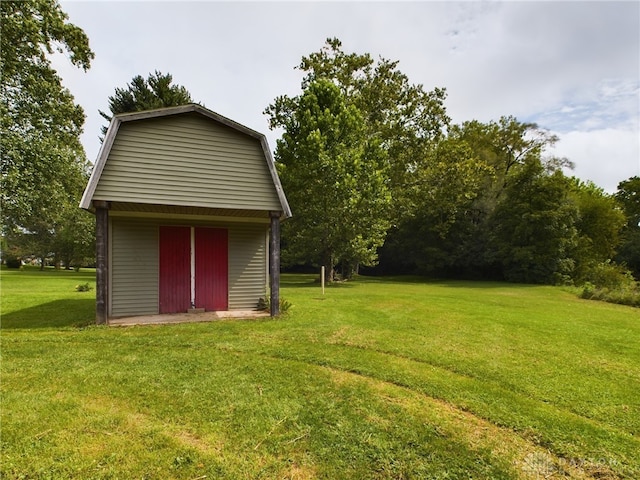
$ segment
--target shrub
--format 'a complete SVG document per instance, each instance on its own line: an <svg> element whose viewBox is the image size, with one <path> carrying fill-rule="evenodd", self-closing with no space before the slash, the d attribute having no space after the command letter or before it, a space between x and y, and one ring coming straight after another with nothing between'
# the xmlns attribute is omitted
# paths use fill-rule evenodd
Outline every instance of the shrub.
<svg viewBox="0 0 640 480"><path fill-rule="evenodd" d="M12 255L13 256L7 256L5 259L5 263L7 267L7 268L14 269L18 269L20 268L22 264L21 260L17 257Z"/></svg>
<svg viewBox="0 0 640 480"><path fill-rule="evenodd" d="M88 284L90 283L86 283L82 284L76 285L75 290L78 292L87 292L91 290L92 290L93 287Z"/></svg>
<svg viewBox="0 0 640 480"><path fill-rule="evenodd" d="M291 308L292 304L287 300L281 297L280 296L279 303L280 308L279 310L280 314L285 314ZM270 297L260 298L258 302L258 310L270 311Z"/></svg>
<svg viewBox="0 0 640 480"><path fill-rule="evenodd" d="M609 262L604 262L593 267L588 271L587 276L588 281L583 284L580 298L597 300L626 305L640 307L640 284L636 282L631 273L622 266Z"/></svg>
<svg viewBox="0 0 640 480"><path fill-rule="evenodd" d="M631 274L627 269L620 265L608 261L591 266L586 274L586 280L591 283L597 288L618 289L627 287L635 284L635 280Z"/></svg>
<svg viewBox="0 0 640 480"><path fill-rule="evenodd" d="M291 302L283 298L280 298L280 307L279 309L281 314L286 314L288 311L292 306Z"/></svg>
<svg viewBox="0 0 640 480"><path fill-rule="evenodd" d="M586 282L583 286L583 288L581 292L580 297L586 299L592 299L595 294L596 290L596 287L590 282Z"/></svg>

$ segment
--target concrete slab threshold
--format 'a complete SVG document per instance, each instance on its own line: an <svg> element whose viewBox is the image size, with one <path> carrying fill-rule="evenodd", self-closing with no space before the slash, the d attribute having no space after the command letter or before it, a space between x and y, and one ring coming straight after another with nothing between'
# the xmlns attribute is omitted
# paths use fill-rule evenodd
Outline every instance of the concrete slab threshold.
<svg viewBox="0 0 640 480"><path fill-rule="evenodd" d="M115 318L111 318L107 321L109 326L125 326L148 325L176 324L185 323L208 322L226 319L245 319L264 318L270 316L268 312L248 310L246 311L225 311L209 312L187 313L165 314L149 315Z"/></svg>

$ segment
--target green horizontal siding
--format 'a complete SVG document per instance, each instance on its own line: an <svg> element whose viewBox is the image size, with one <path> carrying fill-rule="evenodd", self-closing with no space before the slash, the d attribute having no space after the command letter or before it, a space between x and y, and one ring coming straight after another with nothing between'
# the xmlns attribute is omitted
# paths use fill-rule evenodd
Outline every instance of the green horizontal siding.
<svg viewBox="0 0 640 480"><path fill-rule="evenodd" d="M153 223L118 219L112 219L111 256L111 316L115 317L154 314L158 314L158 228Z"/></svg>
<svg viewBox="0 0 640 480"><path fill-rule="evenodd" d="M266 225L248 225L235 227L229 230L229 310L245 310L256 309L258 300L266 295L267 281Z"/></svg>
<svg viewBox="0 0 640 480"><path fill-rule="evenodd" d="M93 197L97 200L205 207L210 208L230 208L281 211L280 202L259 140L195 113L189 113L153 119L125 122L121 124Z"/></svg>

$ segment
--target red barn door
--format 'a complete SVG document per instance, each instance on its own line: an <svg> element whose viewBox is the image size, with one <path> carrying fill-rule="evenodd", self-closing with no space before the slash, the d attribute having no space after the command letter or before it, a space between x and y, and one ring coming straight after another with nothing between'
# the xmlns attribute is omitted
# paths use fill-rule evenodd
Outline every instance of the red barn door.
<svg viewBox="0 0 640 480"><path fill-rule="evenodd" d="M159 232L159 313L171 313L186 312L190 305L191 290L190 269L191 231L190 227L161 226Z"/></svg>
<svg viewBox="0 0 640 480"><path fill-rule="evenodd" d="M195 308L204 308L208 311L228 310L228 237L226 229L196 227L195 232Z"/></svg>

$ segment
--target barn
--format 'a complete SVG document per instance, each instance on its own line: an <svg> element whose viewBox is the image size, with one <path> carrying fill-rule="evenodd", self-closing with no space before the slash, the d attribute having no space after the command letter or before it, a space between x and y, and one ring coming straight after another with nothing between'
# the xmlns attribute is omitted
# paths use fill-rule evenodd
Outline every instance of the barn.
<svg viewBox="0 0 640 480"><path fill-rule="evenodd" d="M260 298L270 298L271 314L277 315L279 302L279 252L280 221L292 216L279 180L267 141L264 135L199 105L190 105L117 115L112 118L80 205L96 215L96 323L108 323L110 318L198 311L256 310Z"/></svg>

